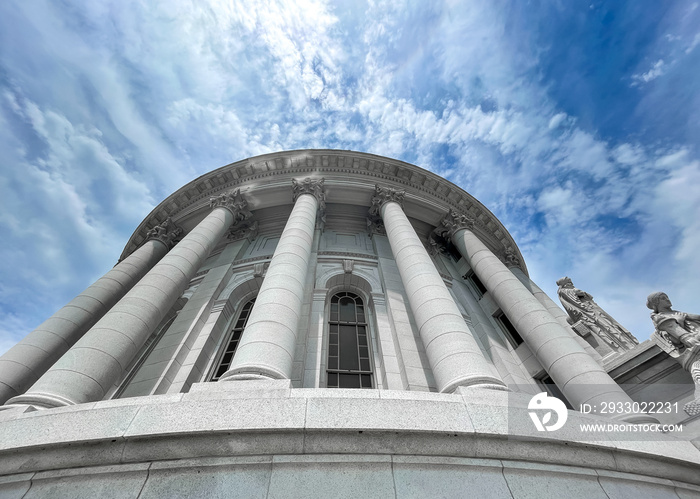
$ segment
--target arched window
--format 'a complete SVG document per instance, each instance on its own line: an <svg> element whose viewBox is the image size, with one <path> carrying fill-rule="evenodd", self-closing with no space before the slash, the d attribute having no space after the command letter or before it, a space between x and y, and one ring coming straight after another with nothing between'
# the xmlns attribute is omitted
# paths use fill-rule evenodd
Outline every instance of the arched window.
<svg viewBox="0 0 700 499"><path fill-rule="evenodd" d="M333 295L330 304L329 333L327 368L327 388L372 388L373 385L365 309L361 298L355 294L347 292L343 292Z"/></svg>
<svg viewBox="0 0 700 499"><path fill-rule="evenodd" d="M252 309L256 299L251 299L242 308L231 332L228 340L224 343L225 347L221 353L210 381L218 381L221 376L228 370L231 364L242 334L245 328Z"/></svg>

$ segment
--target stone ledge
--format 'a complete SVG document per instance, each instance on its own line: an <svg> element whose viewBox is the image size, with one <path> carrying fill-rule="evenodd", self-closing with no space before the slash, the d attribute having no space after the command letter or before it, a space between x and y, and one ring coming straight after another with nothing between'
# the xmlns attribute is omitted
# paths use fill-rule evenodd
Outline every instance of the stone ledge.
<svg viewBox="0 0 700 499"><path fill-rule="evenodd" d="M530 397L489 390L465 389L456 394L437 394L370 390L290 389L288 380L277 381L226 382L196 386L191 394L157 396L108 401L57 410L43 410L19 415L12 420L0 422L0 475L89 466L108 466L128 463L157 462L169 459L202 459L265 455L367 454L405 456L426 455L435 458L501 459L539 464L573 466L627 473L700 484L700 452L689 441L619 442L603 439L594 442L578 441L564 431L533 436L525 431L518 435L518 425L508 429L507 417L518 412L527 423L524 402ZM610 420L569 412L572 423Z"/></svg>
<svg viewBox="0 0 700 499"><path fill-rule="evenodd" d="M697 497L698 487L688 483L588 468L506 460L415 455L411 456L358 453L351 455L326 454L306 455L285 455L281 454L234 457L169 460L147 463L84 467L32 474L24 473L3 477L0 481L0 494L10 493L12 497L22 497L29 489L43 497L94 497L98 496L141 497L304 497L355 496L360 489L365 496L432 497L463 497L466 490L478 497L593 497Z"/></svg>

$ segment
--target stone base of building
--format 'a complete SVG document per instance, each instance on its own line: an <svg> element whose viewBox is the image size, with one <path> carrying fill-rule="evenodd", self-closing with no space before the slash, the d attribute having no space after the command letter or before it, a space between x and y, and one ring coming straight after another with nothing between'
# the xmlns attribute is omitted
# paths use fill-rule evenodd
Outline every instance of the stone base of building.
<svg viewBox="0 0 700 499"><path fill-rule="evenodd" d="M291 389L288 380L227 382L194 385L190 393L114 400L33 412L21 407L0 412L0 497L304 497L462 497L467 493L475 497L654 497L661 496L700 497L700 452L687 438L667 436L659 440L613 441L604 433L586 442L567 429L584 423L609 423L613 420L569 412L566 426L560 430L533 435L527 407L530 397L493 390L461 388L452 394L379 390Z"/></svg>

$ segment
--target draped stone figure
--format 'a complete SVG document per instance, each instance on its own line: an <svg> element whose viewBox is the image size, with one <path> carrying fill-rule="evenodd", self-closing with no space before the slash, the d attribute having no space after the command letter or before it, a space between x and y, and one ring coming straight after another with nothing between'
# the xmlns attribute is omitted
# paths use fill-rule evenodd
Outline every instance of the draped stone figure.
<svg viewBox="0 0 700 499"><path fill-rule="evenodd" d="M602 349L596 348L604 356L612 351L620 352L632 349L638 344L637 339L625 328L598 305L590 294L575 287L568 276L557 280L559 298L564 308L569 315L568 321L576 332L585 337L588 331L604 342L607 348Z"/></svg>
<svg viewBox="0 0 700 499"><path fill-rule="evenodd" d="M695 385L695 399L684 406L685 413L692 416L700 413L700 315L677 311L672 309L672 304L666 293L656 291L648 296L646 306L652 310L651 317L655 330L651 338L658 346L672 357L686 370L690 373Z"/></svg>

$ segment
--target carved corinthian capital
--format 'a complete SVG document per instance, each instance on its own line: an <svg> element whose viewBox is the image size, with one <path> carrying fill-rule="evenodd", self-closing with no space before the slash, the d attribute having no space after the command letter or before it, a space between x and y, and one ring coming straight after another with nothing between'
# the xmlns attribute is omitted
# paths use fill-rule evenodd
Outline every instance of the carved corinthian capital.
<svg viewBox="0 0 700 499"><path fill-rule="evenodd" d="M474 230L476 223L474 219L450 209L440 222L438 226L432 233L449 240L458 230L463 229Z"/></svg>
<svg viewBox="0 0 700 499"><path fill-rule="evenodd" d="M405 190L401 190L385 187L380 187L379 185L375 185L375 192L371 199L371 205L369 211L371 217L377 217L381 216L381 209L383 205L389 202L396 202L402 207L405 195Z"/></svg>
<svg viewBox="0 0 700 499"><path fill-rule="evenodd" d="M293 202L296 202L299 196L306 194L311 194L317 199L319 206L317 216L317 226L323 231L326 219L326 197L324 185L324 178L316 179L308 178L308 177L300 182L295 179L292 179L293 187Z"/></svg>
<svg viewBox="0 0 700 499"><path fill-rule="evenodd" d="M240 193L239 189L228 192L218 196L210 198L210 205L211 209L219 207L224 208L230 211L234 218L232 225L234 226L252 217L254 215L248 210L248 206L247 202Z"/></svg>
<svg viewBox="0 0 700 499"><path fill-rule="evenodd" d="M183 230L179 227L168 217L165 221L148 231L146 240L157 240L162 242L170 249L175 245L183 231Z"/></svg>
<svg viewBox="0 0 700 499"><path fill-rule="evenodd" d="M317 179L307 178L299 182L296 179L292 179L293 187L293 201L295 202L300 195L305 194L311 194L317 199L321 208L325 208L325 199L324 180L323 178Z"/></svg>
<svg viewBox="0 0 700 499"><path fill-rule="evenodd" d="M508 267L520 267L520 260L512 247L505 247L503 254L499 255L499 259Z"/></svg>

